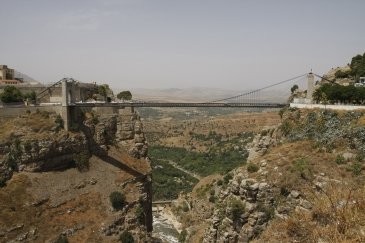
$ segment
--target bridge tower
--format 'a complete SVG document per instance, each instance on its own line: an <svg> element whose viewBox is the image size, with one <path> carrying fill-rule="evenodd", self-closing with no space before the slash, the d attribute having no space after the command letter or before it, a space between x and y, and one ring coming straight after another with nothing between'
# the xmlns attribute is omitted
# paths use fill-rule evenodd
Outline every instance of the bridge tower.
<svg viewBox="0 0 365 243"><path fill-rule="evenodd" d="M64 129L67 131L69 131L70 127L71 119L69 99L72 98L68 96L72 94L69 94L68 86L68 82L67 79L63 79L65 80L62 80L62 98L61 102L62 106L61 110L61 115L64 121Z"/></svg>
<svg viewBox="0 0 365 243"><path fill-rule="evenodd" d="M307 76L307 92L306 97L309 102L309 103L313 103L312 100L313 100L312 95L313 97L314 87L314 75L311 71Z"/></svg>

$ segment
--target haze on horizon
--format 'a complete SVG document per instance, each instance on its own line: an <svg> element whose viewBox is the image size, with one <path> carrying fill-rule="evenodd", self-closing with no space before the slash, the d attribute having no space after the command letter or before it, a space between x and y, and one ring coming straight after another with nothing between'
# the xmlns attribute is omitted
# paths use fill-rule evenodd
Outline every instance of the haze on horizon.
<svg viewBox="0 0 365 243"><path fill-rule="evenodd" d="M0 20L2 28L0 51L0 64L5 64L44 83L54 82L66 76L75 78L84 82L108 83L114 90L139 88L158 89L201 87L209 87L233 90L242 90L256 88L305 73L311 70L322 75L331 68L344 65L350 61L352 56L365 52L365 34L363 30L365 2L361 0L339 1L312 0L306 1L279 0L275 1L260 1L186 0L182 1L164 0L69 0L61 1L35 0L31 1L14 0L0 2Z"/></svg>

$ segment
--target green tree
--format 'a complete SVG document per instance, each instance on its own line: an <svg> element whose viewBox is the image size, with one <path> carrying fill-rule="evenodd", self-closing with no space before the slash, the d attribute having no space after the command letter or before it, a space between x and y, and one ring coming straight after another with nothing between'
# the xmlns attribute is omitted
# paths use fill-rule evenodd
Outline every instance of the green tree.
<svg viewBox="0 0 365 243"><path fill-rule="evenodd" d="M292 95L297 89L298 91L298 87L299 88L297 84L296 84L292 86L291 91Z"/></svg>
<svg viewBox="0 0 365 243"><path fill-rule="evenodd" d="M365 87L356 87L352 85L346 86L337 85L331 84L325 84L320 87L320 88L316 90L313 96L316 101L321 101L323 104L325 100L329 103L334 103L338 102L345 103L350 103L363 104L365 100Z"/></svg>
<svg viewBox="0 0 365 243"><path fill-rule="evenodd" d="M352 58L350 66L351 68L351 75L356 79L354 80L358 81L360 77L365 77L365 53L362 55L356 55L356 56Z"/></svg>
<svg viewBox="0 0 365 243"><path fill-rule="evenodd" d="M36 99L36 95L35 91L33 91L26 93L24 96L24 98L29 100L30 101L35 101Z"/></svg>
<svg viewBox="0 0 365 243"><path fill-rule="evenodd" d="M4 89L3 93L0 94L0 98L2 102L7 103L15 102L19 102L23 101L23 96L19 89L14 86L6 86Z"/></svg>
<svg viewBox="0 0 365 243"><path fill-rule="evenodd" d="M99 92L97 93L104 97L106 97L107 93L107 87L104 85L99 85L98 88L97 92Z"/></svg>
<svg viewBox="0 0 365 243"><path fill-rule="evenodd" d="M313 94L313 99L316 103L320 103L322 94L323 91L319 88L315 90Z"/></svg>
<svg viewBox="0 0 365 243"><path fill-rule="evenodd" d="M346 71L338 70L337 72L336 70L335 77L336 78L340 78L338 79L347 78L350 76L351 70L350 71Z"/></svg>
<svg viewBox="0 0 365 243"><path fill-rule="evenodd" d="M132 95L130 91L123 91L119 93L118 92L117 98L119 99L126 100L130 100L132 99Z"/></svg>

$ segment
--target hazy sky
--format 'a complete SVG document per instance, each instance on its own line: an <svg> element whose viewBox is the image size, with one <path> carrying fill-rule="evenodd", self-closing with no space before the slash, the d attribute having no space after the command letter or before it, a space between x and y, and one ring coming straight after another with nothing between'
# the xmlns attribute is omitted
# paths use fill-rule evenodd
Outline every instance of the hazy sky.
<svg viewBox="0 0 365 243"><path fill-rule="evenodd" d="M349 0L345 1L329 0L282 1L278 0L255 1L235 0L46 0L0 0L0 21L1 25L0 56L0 64L6 64L42 82L55 82L67 75L85 82L94 81L108 83L114 88L122 89L137 88L184 88L196 86L210 86L219 88L240 90L258 87L305 73L311 69L318 74L322 74L330 69L348 63L353 55L365 52L365 0Z"/></svg>

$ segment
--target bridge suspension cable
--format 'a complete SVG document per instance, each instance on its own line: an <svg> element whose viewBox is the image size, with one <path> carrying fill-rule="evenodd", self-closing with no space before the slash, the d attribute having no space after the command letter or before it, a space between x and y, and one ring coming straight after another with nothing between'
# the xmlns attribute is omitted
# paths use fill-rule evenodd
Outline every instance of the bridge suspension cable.
<svg viewBox="0 0 365 243"><path fill-rule="evenodd" d="M333 84L340 85L334 81L336 80L330 80L326 78L324 78L324 77L317 74L313 73L313 75L324 80L329 82Z"/></svg>
<svg viewBox="0 0 365 243"><path fill-rule="evenodd" d="M64 81L72 82L76 81L72 78L64 78L50 85L37 94L36 95L36 96L38 100L42 98L47 95L47 91L51 90L53 88L59 84L60 84Z"/></svg>
<svg viewBox="0 0 365 243"><path fill-rule="evenodd" d="M276 86L301 78L307 75L309 73L305 73L305 74L300 75L292 78L281 81L271 85L265 86L265 87L254 90L241 94L226 98L216 100L205 102L203 103L209 103L222 102L230 100L239 98L243 98L244 96L249 97L250 100L260 91Z"/></svg>

